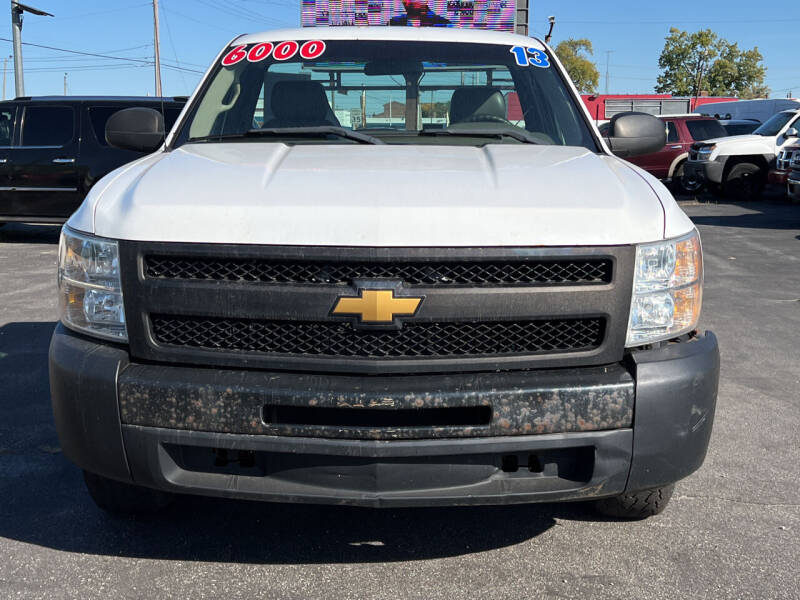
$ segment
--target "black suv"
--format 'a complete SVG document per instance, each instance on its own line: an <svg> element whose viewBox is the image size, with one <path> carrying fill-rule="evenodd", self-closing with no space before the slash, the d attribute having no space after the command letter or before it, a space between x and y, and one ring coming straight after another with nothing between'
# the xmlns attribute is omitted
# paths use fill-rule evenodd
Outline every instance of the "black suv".
<svg viewBox="0 0 800 600"><path fill-rule="evenodd" d="M105 140L105 124L111 115L122 109L140 106L156 109L163 112L167 131L176 120L185 103L185 98L127 97L56 97L23 97L0 103L0 223L11 221L57 223L65 221L78 207L92 186L102 177L116 168L140 157L142 153L110 147Z"/></svg>

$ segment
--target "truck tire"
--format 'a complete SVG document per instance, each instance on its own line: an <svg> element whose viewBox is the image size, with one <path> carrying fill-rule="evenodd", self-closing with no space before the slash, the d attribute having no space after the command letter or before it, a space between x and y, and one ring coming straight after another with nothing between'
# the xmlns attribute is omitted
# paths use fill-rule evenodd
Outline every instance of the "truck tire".
<svg viewBox="0 0 800 600"><path fill-rule="evenodd" d="M765 186L764 175L760 166L751 163L744 162L734 165L725 178L724 189L726 196L737 201L755 201L759 199Z"/></svg>
<svg viewBox="0 0 800 600"><path fill-rule="evenodd" d="M599 500L595 502L595 508L601 515L623 519L639 520L659 514L665 509L674 491L674 483L668 486L632 493L628 493L618 496Z"/></svg>
<svg viewBox="0 0 800 600"><path fill-rule="evenodd" d="M677 168L674 173L672 178L674 191L681 194L692 195L700 190L703 185L701 181L697 180L689 180L684 173L685 160Z"/></svg>
<svg viewBox="0 0 800 600"><path fill-rule="evenodd" d="M84 480L90 495L92 499L98 507L107 512L119 515L127 515L159 511L169 505L173 498L171 494L148 488L120 482L84 471Z"/></svg>

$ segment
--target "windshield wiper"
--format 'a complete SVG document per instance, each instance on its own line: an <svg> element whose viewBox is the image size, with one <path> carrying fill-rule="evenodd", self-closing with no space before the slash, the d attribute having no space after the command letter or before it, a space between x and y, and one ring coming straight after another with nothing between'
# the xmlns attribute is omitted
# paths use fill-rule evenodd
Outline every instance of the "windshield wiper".
<svg viewBox="0 0 800 600"><path fill-rule="evenodd" d="M385 144L379 138L332 125L330 126L295 127L264 128L252 129L245 132L230 134L221 134L190 138L188 142L217 141L255 137L308 137L319 138L332 135L366 144Z"/></svg>
<svg viewBox="0 0 800 600"><path fill-rule="evenodd" d="M493 137L497 138L508 137L525 143L538 144L543 143L527 132L522 130L509 128L495 129L478 129L460 128L458 129L424 129L418 133L422 136L434 136L447 135L471 137Z"/></svg>

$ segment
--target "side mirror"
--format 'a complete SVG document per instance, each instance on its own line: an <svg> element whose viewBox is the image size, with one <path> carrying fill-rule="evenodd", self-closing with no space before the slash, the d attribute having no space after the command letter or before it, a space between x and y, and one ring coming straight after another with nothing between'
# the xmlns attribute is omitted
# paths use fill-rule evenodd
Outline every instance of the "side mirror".
<svg viewBox="0 0 800 600"><path fill-rule="evenodd" d="M800 137L800 133L798 131L795 127L789 127L784 134L784 138Z"/></svg>
<svg viewBox="0 0 800 600"><path fill-rule="evenodd" d="M667 137L665 123L661 120L649 114L633 112L616 114L611 120L609 132L613 135L606 138L611 150L615 155L624 158L647 154L659 151L665 146Z"/></svg>
<svg viewBox="0 0 800 600"><path fill-rule="evenodd" d="M106 140L109 145L118 148L132 150L145 153L152 153L160 147L165 138L165 128L163 115L158 111L150 108L134 107L116 112L108 119L105 130Z"/></svg>

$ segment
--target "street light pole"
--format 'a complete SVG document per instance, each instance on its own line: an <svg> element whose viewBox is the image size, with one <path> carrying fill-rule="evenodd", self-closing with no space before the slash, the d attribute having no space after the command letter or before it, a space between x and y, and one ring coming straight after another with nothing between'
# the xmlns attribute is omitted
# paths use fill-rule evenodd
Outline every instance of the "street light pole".
<svg viewBox="0 0 800 600"><path fill-rule="evenodd" d="M157 98L162 96L161 68L160 65L160 47L159 24L158 0L153 0L154 23L155 71L155 90Z"/></svg>
<svg viewBox="0 0 800 600"><path fill-rule="evenodd" d="M15 87L16 97L25 96L24 87L23 63L22 54L22 41L21 41L23 14L25 12L41 16L54 16L44 11L20 3L16 0L11 0L12 31L14 55L15 83Z"/></svg>

